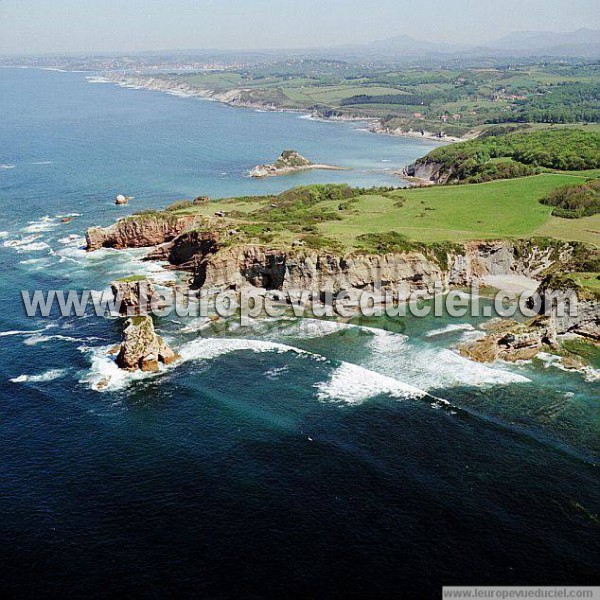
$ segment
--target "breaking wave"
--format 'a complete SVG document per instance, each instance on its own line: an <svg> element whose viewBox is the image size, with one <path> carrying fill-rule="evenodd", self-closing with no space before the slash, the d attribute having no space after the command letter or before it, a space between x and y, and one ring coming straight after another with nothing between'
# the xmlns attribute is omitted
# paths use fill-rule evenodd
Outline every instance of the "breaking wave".
<svg viewBox="0 0 600 600"><path fill-rule="evenodd" d="M35 383L52 381L64 377L68 373L68 369L54 369L38 375L28 375L24 374L14 378L10 379L11 382L16 383L20 383L35 382Z"/></svg>
<svg viewBox="0 0 600 600"><path fill-rule="evenodd" d="M432 337L436 337L461 331L474 331L475 327L468 323L459 323L457 324L450 324L442 328L429 331L424 336L430 338Z"/></svg>
<svg viewBox="0 0 600 600"><path fill-rule="evenodd" d="M374 396L386 394L396 398L418 398L426 396L426 392L413 386L354 364L344 362L333 371L328 381L314 384L318 391L317 397L321 400L325 400L356 404Z"/></svg>

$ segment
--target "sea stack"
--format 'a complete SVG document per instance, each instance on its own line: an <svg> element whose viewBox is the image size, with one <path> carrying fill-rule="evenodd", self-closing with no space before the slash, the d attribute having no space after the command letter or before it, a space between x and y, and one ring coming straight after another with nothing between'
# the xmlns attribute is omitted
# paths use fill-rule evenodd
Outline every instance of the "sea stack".
<svg viewBox="0 0 600 600"><path fill-rule="evenodd" d="M170 364L179 357L164 341L155 331L151 316L136 316L127 320L123 332L123 338L116 361L120 368L131 371L139 370L149 372L155 372L159 370L159 364Z"/></svg>
<svg viewBox="0 0 600 600"><path fill-rule="evenodd" d="M142 276L133 276L117 280L111 283L111 290L119 309L119 313L124 316L132 316L139 315L149 310L151 298L155 292L153 284L146 278Z"/></svg>

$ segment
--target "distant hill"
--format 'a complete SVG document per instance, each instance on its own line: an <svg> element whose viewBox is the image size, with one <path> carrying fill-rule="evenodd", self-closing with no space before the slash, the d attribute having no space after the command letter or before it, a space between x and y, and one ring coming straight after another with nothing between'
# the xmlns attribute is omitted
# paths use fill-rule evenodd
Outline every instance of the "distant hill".
<svg viewBox="0 0 600 600"><path fill-rule="evenodd" d="M517 50L545 51L552 48L561 47L593 45L600 45L600 31L586 28L582 28L575 31L566 33L529 31L515 32L486 44L487 47L501 49L510 50L519 49Z"/></svg>
<svg viewBox="0 0 600 600"><path fill-rule="evenodd" d="M414 56L440 54L475 57L480 56L528 56L526 55L600 57L600 31L586 28L582 28L575 31L567 33L531 31L515 32L482 45L464 45L434 42L418 39L408 35L401 35L359 46L347 47L368 55L405 56Z"/></svg>
<svg viewBox="0 0 600 600"><path fill-rule="evenodd" d="M455 44L432 42L418 39L408 35L400 35L394 37L373 42L367 45L368 49L387 51L401 52L408 54L441 53L455 53L464 50L469 47Z"/></svg>

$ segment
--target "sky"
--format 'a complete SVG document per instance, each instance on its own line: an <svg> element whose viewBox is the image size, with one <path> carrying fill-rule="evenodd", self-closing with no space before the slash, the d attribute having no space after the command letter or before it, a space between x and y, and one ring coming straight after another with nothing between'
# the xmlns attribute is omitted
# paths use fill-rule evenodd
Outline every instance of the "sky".
<svg viewBox="0 0 600 600"><path fill-rule="evenodd" d="M430 41L480 44L515 31L529 30L546 31L570 31L583 27L600 29L600 11L596 0L387 0L0 0L0 54L38 54L56 52L110 52L180 49L249 49L321 47L368 42L404 34Z"/></svg>

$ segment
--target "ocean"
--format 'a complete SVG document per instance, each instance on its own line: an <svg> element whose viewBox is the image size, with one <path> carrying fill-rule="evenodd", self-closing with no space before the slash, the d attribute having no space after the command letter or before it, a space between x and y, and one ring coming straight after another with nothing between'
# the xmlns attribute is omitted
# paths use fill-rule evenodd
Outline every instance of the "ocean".
<svg viewBox="0 0 600 600"><path fill-rule="evenodd" d="M26 318L20 290L103 289L116 277L144 272L165 282L176 275L142 259L144 251L83 251L85 228L108 224L136 210L159 208L184 197L264 194L312 182L346 182L359 186L403 184L392 172L434 148L431 142L371 134L358 124L317 122L294 114L235 109L209 101L88 82L86 74L27 69L0 69L0 349L0 511L0 589L9 597L108 597L120 594L148 597L265 598L291 594L330 598L438 598L443 585L568 585L597 583L600 431L598 369L585 374L561 371L551 360L511 365L478 365L456 354L456 343L477 334L481 319L417 318L355 319L348 324L312 320L254 321L250 327L207 327L204 319L157 319L157 329L184 359L156 376L128 376L118 372L105 352L121 338L117 318ZM348 167L350 171L315 171L256 181L245 174L256 164L273 161L284 148L294 148L314 161ZM135 196L127 208L112 203L117 193ZM111 385L99 392L99 383L109 375Z"/></svg>

